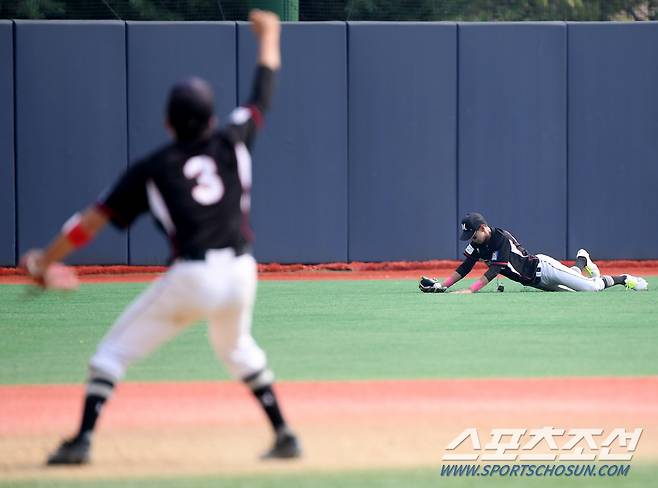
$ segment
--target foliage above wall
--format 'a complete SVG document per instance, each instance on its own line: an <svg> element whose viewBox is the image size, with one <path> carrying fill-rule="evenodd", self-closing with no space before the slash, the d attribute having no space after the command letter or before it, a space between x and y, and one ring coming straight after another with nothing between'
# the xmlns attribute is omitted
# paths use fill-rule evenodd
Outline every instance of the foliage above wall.
<svg viewBox="0 0 658 488"><path fill-rule="evenodd" d="M595 21L658 20L658 0L253 0L249 1L239 0L94 0L82 2L78 0L12 0L0 2L0 18L61 19L181 20L245 20L249 6L257 5L266 8L279 8L283 2L299 2L299 18L303 21L347 20L433 21L440 20L493 21L554 20Z"/></svg>

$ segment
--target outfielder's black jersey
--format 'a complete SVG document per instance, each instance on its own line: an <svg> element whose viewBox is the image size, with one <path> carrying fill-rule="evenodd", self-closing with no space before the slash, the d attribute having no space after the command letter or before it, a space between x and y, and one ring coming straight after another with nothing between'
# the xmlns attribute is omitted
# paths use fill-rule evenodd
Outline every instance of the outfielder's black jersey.
<svg viewBox="0 0 658 488"><path fill-rule="evenodd" d="M273 89L274 71L260 65L256 73L253 92L248 104L233 111L228 125L204 139L188 143L176 141L158 150L130 167L106 196L99 201L98 208L106 214L114 225L123 229L131 225L137 216L149 210L155 218L159 228L169 237L174 258L202 259L208 249L231 248L241 252L252 239L249 221L251 178L251 157L249 151L263 114L268 107Z"/></svg>
<svg viewBox="0 0 658 488"><path fill-rule="evenodd" d="M479 245L472 242L468 245L464 252L466 259L456 271L463 277L470 272L479 259L489 266L489 270L485 275L490 281L499 273L508 278L524 285L529 285L534 282L538 263L538 258L528 253L508 231L492 227L490 239L486 243Z"/></svg>

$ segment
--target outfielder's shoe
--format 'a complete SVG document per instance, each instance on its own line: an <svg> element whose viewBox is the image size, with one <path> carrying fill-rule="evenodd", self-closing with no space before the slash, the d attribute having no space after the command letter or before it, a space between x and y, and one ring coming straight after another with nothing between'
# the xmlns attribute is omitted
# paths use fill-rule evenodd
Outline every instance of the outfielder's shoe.
<svg viewBox="0 0 658 488"><path fill-rule="evenodd" d="M63 441L56 451L49 456L47 461L47 465L78 465L90 463L90 449L91 443L88 436L82 436L84 437L74 438Z"/></svg>
<svg viewBox="0 0 658 488"><path fill-rule="evenodd" d="M600 277L601 275L600 271L598 267L591 259L588 252L584 249L580 249L577 254L577 258L582 257L586 259L586 265L584 269L585 273L591 277Z"/></svg>
<svg viewBox="0 0 658 488"><path fill-rule="evenodd" d="M302 451L300 443L295 434L288 429L285 429L276 436L274 444L271 449L261 456L261 460L278 459L292 459L301 457Z"/></svg>
<svg viewBox="0 0 658 488"><path fill-rule="evenodd" d="M646 280L640 277L636 277L631 275L625 274L625 281L624 286L628 289L636 291L642 291L648 289L648 284Z"/></svg>

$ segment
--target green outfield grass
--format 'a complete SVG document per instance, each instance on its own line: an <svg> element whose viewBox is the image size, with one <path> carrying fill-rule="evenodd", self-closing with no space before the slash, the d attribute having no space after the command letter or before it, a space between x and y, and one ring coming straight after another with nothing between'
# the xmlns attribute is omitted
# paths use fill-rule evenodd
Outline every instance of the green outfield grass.
<svg viewBox="0 0 658 488"><path fill-rule="evenodd" d="M658 278L651 278L649 292L631 292L619 287L599 293L548 293L525 289L507 281L505 293L497 293L492 285L477 295L420 294L414 281L261 281L253 334L266 350L279 379L287 380L567 376L658 375ZM146 284L87 284L74 294L49 293L28 297L25 285L0 285L0 384L81 383L85 376L85 363L111 322ZM132 367L128 380L208 380L227 377L207 344L205 327L192 327L151 357Z"/></svg>
<svg viewBox="0 0 658 488"><path fill-rule="evenodd" d="M606 478L596 477L581 477L577 478L557 477L535 478L525 477L521 478L499 477L473 478L472 477L448 478L440 476L440 468L432 469L398 470L328 473L275 474L257 476L223 477L198 477L132 480L128 479L100 481L87 480L83 481L64 480L0 482L1 487L28 488L80 488L84 487L105 488L233 488L396 488L404 487L415 488L500 488L504 487L521 488L550 488L563 487L586 488L647 488L655 485L658 467L654 466L633 465L627 476Z"/></svg>

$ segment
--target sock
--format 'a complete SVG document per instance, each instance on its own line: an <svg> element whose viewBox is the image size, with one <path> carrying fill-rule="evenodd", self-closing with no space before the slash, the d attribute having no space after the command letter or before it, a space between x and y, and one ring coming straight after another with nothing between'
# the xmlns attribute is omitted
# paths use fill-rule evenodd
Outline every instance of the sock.
<svg viewBox="0 0 658 488"><path fill-rule="evenodd" d="M94 429L103 406L113 391L114 386L113 382L103 378L91 378L88 383L86 396L84 402L83 413L79 431L76 438L80 438L84 436L90 437Z"/></svg>
<svg viewBox="0 0 658 488"><path fill-rule="evenodd" d="M270 422L275 433L277 433L286 428L286 424L279 407L277 399L271 385L257 389L259 390L252 390L265 412Z"/></svg>
<svg viewBox="0 0 658 488"><path fill-rule="evenodd" d="M626 276L624 275L619 275L615 276L604 275L602 278L605 284L605 288L611 287L617 285L625 285Z"/></svg>
<svg viewBox="0 0 658 488"><path fill-rule="evenodd" d="M577 259L575 263L576 267L582 272L582 271L585 267L587 265L587 261L585 257L581 256L579 257L577 257Z"/></svg>
<svg viewBox="0 0 658 488"><path fill-rule="evenodd" d="M287 426L280 409L276 395L272 387L273 373L267 369L246 377L243 380L250 388L266 414L269 421L275 433L277 434L287 429Z"/></svg>

